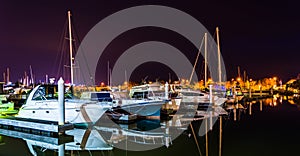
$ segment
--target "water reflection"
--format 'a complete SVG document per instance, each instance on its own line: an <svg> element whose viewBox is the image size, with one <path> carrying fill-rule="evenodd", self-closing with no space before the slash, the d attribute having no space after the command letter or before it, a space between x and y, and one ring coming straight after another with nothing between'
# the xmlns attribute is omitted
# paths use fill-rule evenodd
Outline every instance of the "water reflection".
<svg viewBox="0 0 300 156"><path fill-rule="evenodd" d="M65 155L65 150L70 151L67 153L72 153L82 151L100 151L112 150L113 148L105 142L99 132L93 128L87 129L77 129L71 130L66 132L66 135L58 136L59 137L51 136L46 136L27 133L9 130L4 130L6 129L1 130L1 135L4 135L17 138L22 138L26 143L29 150L32 155L40 155L43 153L56 152L60 155Z"/></svg>
<svg viewBox="0 0 300 156"><path fill-rule="evenodd" d="M255 100L251 101L240 102L235 104L229 104L225 106L225 108L228 112L229 110L230 117L233 118L234 121L240 121L242 116L248 113L249 116L253 115L253 106L259 105L259 111L263 112L264 107L276 107L282 104L284 99L289 99L289 103L291 104L294 103L295 98L292 98L281 96L277 94L275 96L274 94L271 98L267 98L259 99L259 98ZM290 101L290 100L294 100L292 101Z"/></svg>
<svg viewBox="0 0 300 156"><path fill-rule="evenodd" d="M224 108L217 111L198 110L195 118L188 117L183 114L177 114L166 120L140 120L133 124L116 124L112 125L104 119L100 123L85 129L75 129L66 132L66 136L60 137L55 137L44 135L31 134L3 129L0 132L0 155L5 155L4 149L14 149L15 147L8 142L14 138L18 138L23 141L26 146L22 150L32 155L126 155L143 155L183 155L187 153L190 155L227 155L235 152L228 147L235 146L239 146L239 139L236 143L230 140L234 140L243 138L247 129L240 132L233 131L235 127L246 125L241 123L251 120L253 116L259 116L264 113L268 112L272 109L276 109L285 106L300 107L300 100L299 96L290 96L288 97L275 95L271 98L230 105L224 107L228 115L220 115ZM258 133L252 136L262 135ZM219 112L216 116L214 112Z"/></svg>

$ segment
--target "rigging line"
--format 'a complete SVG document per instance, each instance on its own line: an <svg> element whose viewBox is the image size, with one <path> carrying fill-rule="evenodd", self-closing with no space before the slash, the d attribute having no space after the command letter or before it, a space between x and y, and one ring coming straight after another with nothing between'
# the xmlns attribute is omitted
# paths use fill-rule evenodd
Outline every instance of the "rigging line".
<svg viewBox="0 0 300 156"><path fill-rule="evenodd" d="M209 38L208 39L207 43L208 41L208 46L209 46L208 50L213 50L213 45L215 44L211 44L215 42L216 42L214 38L216 37L216 33L215 31L212 38L207 37ZM210 52L209 51L207 55L209 55L206 57L210 58L210 55L215 53ZM208 66L208 70L210 71L209 64L210 64L209 61L211 59L208 59L207 62ZM208 73L209 77L211 77L211 73L209 72Z"/></svg>
<svg viewBox="0 0 300 156"><path fill-rule="evenodd" d="M63 55L64 42L66 31L67 21L65 21L63 29L60 37L59 44L58 49L57 47L57 52L58 52L56 56L56 58L54 62L53 69L52 67L52 72L53 74L56 73L55 76L57 78L59 74L61 68L60 68L61 66ZM56 65L59 64L58 66Z"/></svg>
<svg viewBox="0 0 300 156"><path fill-rule="evenodd" d="M197 64L201 51L204 39L204 36L203 36L200 47L199 48L197 56L193 67L192 72L190 76L189 83L190 83L195 70L195 68Z"/></svg>
<svg viewBox="0 0 300 156"><path fill-rule="evenodd" d="M58 68L59 68L57 78L58 80L60 76L59 75L63 76L64 78L65 79L66 79L65 75L66 71L65 73L65 67L67 64L66 59L64 58L68 58L67 52L66 41L65 39L63 42L63 46L60 52L61 54L61 56Z"/></svg>
<svg viewBox="0 0 300 156"><path fill-rule="evenodd" d="M56 77L58 80L59 76L59 75L63 75L64 77L63 73L64 75L64 67L65 69L64 65L66 62L65 60L64 62L64 57L65 59L67 55L66 52L66 41L65 37L66 38L65 36L67 35L67 24L65 24L64 33L63 31L62 42L61 40L62 45L60 51L59 50L60 57L59 64L57 68L57 72Z"/></svg>
<svg viewBox="0 0 300 156"><path fill-rule="evenodd" d="M81 43L81 38L80 40L79 34L76 27L75 28L76 22L76 20L72 19L73 20L73 24L72 25L75 39L74 46L74 51L76 51L76 54L80 46L79 47L77 43L81 44L79 43ZM84 78L84 77L82 73L80 72L81 70L79 66L78 60L77 63L75 61L74 63L78 64L77 65L76 69L77 68L79 69L77 73L76 72L76 77L77 75L79 79L80 76ZM84 79L83 80L85 85L84 86L88 89L87 83L85 82L88 82ZM89 75L91 75L90 72L89 73ZM75 56L77 55L75 54L74 54ZM87 62L86 60L85 62ZM89 66L88 69L89 70Z"/></svg>
<svg viewBox="0 0 300 156"><path fill-rule="evenodd" d="M89 77L92 79L88 80L89 81L94 79L92 76L88 62L87 58L86 60L85 52L81 46L79 46L78 49L79 51L79 47L81 49L84 60L84 62L87 68L89 75ZM81 43L81 41L78 34L77 30L74 26L74 30L76 37L77 38L79 43ZM82 72L80 72L80 74L82 77L85 84L87 85L87 79L86 81L84 78L84 74L83 76ZM77 22L73 19L72 19L74 24L73 25L77 24L75 23ZM81 70L79 67L79 71L81 71ZM93 82L92 83L93 85Z"/></svg>

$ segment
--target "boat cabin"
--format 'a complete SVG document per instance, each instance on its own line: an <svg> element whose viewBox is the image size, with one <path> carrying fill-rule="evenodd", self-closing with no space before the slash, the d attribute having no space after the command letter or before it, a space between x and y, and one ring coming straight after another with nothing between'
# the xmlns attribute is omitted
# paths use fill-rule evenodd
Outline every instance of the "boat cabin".
<svg viewBox="0 0 300 156"><path fill-rule="evenodd" d="M32 99L33 100L43 100L58 99L58 86L56 85L41 85L36 91L33 96ZM72 87L68 86L65 86L65 99L71 99L73 98L73 94Z"/></svg>

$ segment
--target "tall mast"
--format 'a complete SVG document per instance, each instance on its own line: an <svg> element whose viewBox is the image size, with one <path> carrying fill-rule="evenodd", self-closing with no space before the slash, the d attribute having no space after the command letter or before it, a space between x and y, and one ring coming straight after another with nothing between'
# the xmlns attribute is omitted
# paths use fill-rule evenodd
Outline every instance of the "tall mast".
<svg viewBox="0 0 300 156"><path fill-rule="evenodd" d="M7 85L10 81L10 71L8 67L7 69L7 76L6 74L7 78L6 77Z"/></svg>
<svg viewBox="0 0 300 156"><path fill-rule="evenodd" d="M31 65L29 66L30 68L31 81L34 87L34 82L33 73Z"/></svg>
<svg viewBox="0 0 300 156"><path fill-rule="evenodd" d="M219 78L219 85L221 85L221 80L222 82L221 77L222 73L221 72L221 57L220 50L219 35L219 29L220 28L216 27L217 40L218 54L218 64Z"/></svg>
<svg viewBox="0 0 300 156"><path fill-rule="evenodd" d="M238 78L241 78L240 69L239 65L238 68Z"/></svg>
<svg viewBox="0 0 300 156"><path fill-rule="evenodd" d="M68 11L68 16L69 32L69 41L70 57L70 69L71 67L70 72L71 80L71 84L73 84L74 77L73 68L73 51L72 46L73 48L72 43L72 37L71 22L71 13L72 12Z"/></svg>
<svg viewBox="0 0 300 156"><path fill-rule="evenodd" d="M206 32L204 36L205 40L205 47L204 48L205 54L204 58L205 56L204 61L205 59L205 68L204 66L205 70L205 75L204 82L204 86L207 87L207 34Z"/></svg>
<svg viewBox="0 0 300 156"><path fill-rule="evenodd" d="M6 74L7 73L3 72L3 82L6 83Z"/></svg>
<svg viewBox="0 0 300 156"><path fill-rule="evenodd" d="M107 86L110 86L110 71L109 62L108 60L107 67Z"/></svg>

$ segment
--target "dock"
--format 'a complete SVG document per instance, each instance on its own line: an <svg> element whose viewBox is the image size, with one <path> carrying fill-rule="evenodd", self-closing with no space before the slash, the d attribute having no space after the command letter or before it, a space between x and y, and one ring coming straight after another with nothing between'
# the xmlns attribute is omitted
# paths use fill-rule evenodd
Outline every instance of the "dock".
<svg viewBox="0 0 300 156"><path fill-rule="evenodd" d="M18 138L35 141L44 142L50 144L56 145L60 145L66 143L74 141L74 136L67 135L59 136L57 137L44 135L34 134L23 132L16 131L4 129L1 129L0 134L0 135L4 135L9 137Z"/></svg>
<svg viewBox="0 0 300 156"><path fill-rule="evenodd" d="M67 123L63 125L59 125L58 122L48 121L32 119L20 118L12 116L7 117L7 116L3 117L0 117L0 128L4 129L20 131L40 133L44 133L59 134L64 132L67 130L69 130L74 129L74 125L69 123Z"/></svg>

